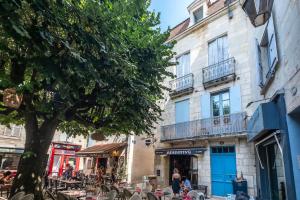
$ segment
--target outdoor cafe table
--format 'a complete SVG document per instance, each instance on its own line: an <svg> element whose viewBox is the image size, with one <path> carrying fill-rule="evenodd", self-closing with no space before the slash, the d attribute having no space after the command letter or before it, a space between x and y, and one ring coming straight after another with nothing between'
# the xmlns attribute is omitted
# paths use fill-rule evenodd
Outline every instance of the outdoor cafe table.
<svg viewBox="0 0 300 200"><path fill-rule="evenodd" d="M66 188L70 187L72 185L79 185L83 182L79 181L71 180L64 180L57 177L48 177L48 178L51 182L53 181L55 185L55 191L57 194L57 190L58 182L64 183L66 186Z"/></svg>
<svg viewBox="0 0 300 200"><path fill-rule="evenodd" d="M65 184L67 189L69 187L71 187L69 186L76 185L77 186L81 184L82 182L81 181L71 180L58 180L61 182Z"/></svg>
<svg viewBox="0 0 300 200"><path fill-rule="evenodd" d="M65 190L63 191L59 191L62 193L70 197L79 199L85 197L86 197L86 192L81 190Z"/></svg>

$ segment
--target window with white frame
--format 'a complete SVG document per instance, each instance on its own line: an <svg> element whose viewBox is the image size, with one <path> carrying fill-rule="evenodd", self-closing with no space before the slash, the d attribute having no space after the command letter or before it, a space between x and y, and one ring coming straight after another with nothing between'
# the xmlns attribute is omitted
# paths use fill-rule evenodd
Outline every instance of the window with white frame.
<svg viewBox="0 0 300 200"><path fill-rule="evenodd" d="M189 52L182 55L176 59L177 63L176 70L176 74L177 78L183 77L184 76L190 73L191 73L190 66L190 53Z"/></svg>
<svg viewBox="0 0 300 200"><path fill-rule="evenodd" d="M21 126L12 125L11 128L10 128L3 126L0 127L1 128L0 133L0 135L11 137L17 137L17 138L21 137L22 131L23 131L23 127Z"/></svg>
<svg viewBox="0 0 300 200"><path fill-rule="evenodd" d="M230 98L229 91L221 91L223 92L212 94L211 97L212 111L213 117L228 115L230 114Z"/></svg>
<svg viewBox="0 0 300 200"><path fill-rule="evenodd" d="M256 64L258 76L257 75L258 81L258 85L263 88L268 82L271 79L275 72L275 68L278 62L278 57L276 39L275 29L273 20L273 16L271 16L266 27L264 31L264 33L260 42L256 39Z"/></svg>
<svg viewBox="0 0 300 200"><path fill-rule="evenodd" d="M196 9L193 13L194 18L194 22L196 23L200 21L204 18L204 9L202 5L200 8Z"/></svg>
<svg viewBox="0 0 300 200"><path fill-rule="evenodd" d="M208 61L209 65L213 65L221 62L228 59L229 57L228 46L228 42L227 35L226 35L219 37L216 39L208 43Z"/></svg>

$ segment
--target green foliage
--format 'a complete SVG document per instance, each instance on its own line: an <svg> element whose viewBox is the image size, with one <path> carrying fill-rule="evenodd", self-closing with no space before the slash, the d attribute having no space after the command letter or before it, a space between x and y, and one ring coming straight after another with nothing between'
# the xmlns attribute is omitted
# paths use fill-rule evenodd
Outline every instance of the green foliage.
<svg viewBox="0 0 300 200"><path fill-rule="evenodd" d="M168 37L168 33L164 33L158 28L159 18L157 14L147 11L150 2L146 0L105 0L99 1L83 0L0 0L0 91L9 88L14 88L25 97L19 109L6 108L0 101L0 123L27 123L26 113L30 112L37 120L39 127L50 120L57 119L60 129L72 135L83 134L96 129L109 134L123 133L130 134L150 133L153 123L159 118L161 110L155 103L162 98L162 90L166 89L161 85L164 77L172 75L165 69L172 64L169 60L174 55L171 51L172 46L164 43ZM2 102L2 93L0 96Z"/></svg>

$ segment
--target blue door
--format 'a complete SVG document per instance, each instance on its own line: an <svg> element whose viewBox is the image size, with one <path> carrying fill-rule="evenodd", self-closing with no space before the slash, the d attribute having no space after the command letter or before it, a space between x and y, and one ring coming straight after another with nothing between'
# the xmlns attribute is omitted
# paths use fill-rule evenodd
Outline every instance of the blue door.
<svg viewBox="0 0 300 200"><path fill-rule="evenodd" d="M189 120L190 115L189 106L189 99L186 100L180 101L175 103L175 114L176 132L176 138L183 138L187 134L188 128L188 124L184 122L188 122Z"/></svg>
<svg viewBox="0 0 300 200"><path fill-rule="evenodd" d="M212 194L218 196L227 196L227 194L232 194L233 192L232 180L234 180L236 176L236 162L235 147L233 146L220 146L218 147L212 147L211 150L211 166L212 188Z"/></svg>

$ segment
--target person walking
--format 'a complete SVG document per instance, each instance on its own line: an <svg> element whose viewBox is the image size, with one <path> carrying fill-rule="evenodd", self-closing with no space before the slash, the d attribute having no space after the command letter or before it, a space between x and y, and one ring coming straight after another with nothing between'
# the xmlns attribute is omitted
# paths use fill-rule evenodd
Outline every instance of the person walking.
<svg viewBox="0 0 300 200"><path fill-rule="evenodd" d="M172 178L172 188L174 195L175 196L179 194L180 190L180 185L181 177L177 168L174 168Z"/></svg>

